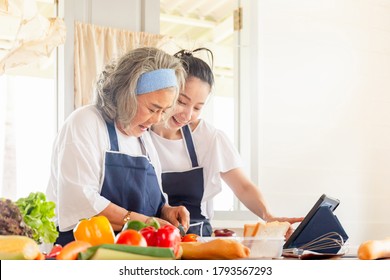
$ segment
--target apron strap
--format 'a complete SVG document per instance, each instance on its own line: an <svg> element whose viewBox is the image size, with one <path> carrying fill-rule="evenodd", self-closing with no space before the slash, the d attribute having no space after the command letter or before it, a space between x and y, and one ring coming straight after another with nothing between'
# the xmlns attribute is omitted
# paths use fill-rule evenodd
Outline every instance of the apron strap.
<svg viewBox="0 0 390 280"><path fill-rule="evenodd" d="M106 123L108 131L109 134L111 151L119 151L119 148L117 135L115 127L114 122L107 122L106 120ZM142 136L138 138L141 148L142 154L149 158L149 156L146 150L146 147L144 142Z"/></svg>
<svg viewBox="0 0 390 280"><path fill-rule="evenodd" d="M144 141L141 135L138 139L141 147L142 154L146 156L149 160L150 159L146 149L146 146Z"/></svg>
<svg viewBox="0 0 390 280"><path fill-rule="evenodd" d="M189 125L187 125L182 127L182 132L187 148L192 164L192 167L197 167L199 166L196 153L195 150L191 131Z"/></svg>
<svg viewBox="0 0 390 280"><path fill-rule="evenodd" d="M119 151L119 148L117 136L115 128L115 126L114 122L107 122L106 120L106 123L109 135L110 145L111 151Z"/></svg>

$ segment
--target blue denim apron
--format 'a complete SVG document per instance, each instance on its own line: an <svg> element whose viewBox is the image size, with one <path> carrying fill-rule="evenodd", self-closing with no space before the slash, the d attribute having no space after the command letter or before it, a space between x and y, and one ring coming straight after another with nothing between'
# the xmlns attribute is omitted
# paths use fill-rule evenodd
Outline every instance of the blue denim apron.
<svg viewBox="0 0 390 280"><path fill-rule="evenodd" d="M111 150L105 153L105 166L104 179L101 192L102 195L113 203L130 211L138 212L147 216L152 216L159 217L161 214L161 208L165 203L165 199L161 191L154 168L148 159L145 147L141 137L139 139L142 150L146 156L132 156L125 154L119 152L119 148L117 136L114 123L110 123L106 122L109 135ZM73 230L65 232L61 232L56 242L63 245L73 240Z"/></svg>
<svg viewBox="0 0 390 280"><path fill-rule="evenodd" d="M199 166L193 142L191 130L188 125L182 128L182 134L186 144L187 150L191 160L192 168L189 170L181 172L162 172L162 182L163 190L168 196L168 201L171 206L185 206L190 213L190 224L196 224L203 223L203 226L190 226L187 233L193 233L204 236L211 236L212 232L212 228L208 220L201 213L201 203L204 191L204 186L203 167ZM202 227L202 234L200 230Z"/></svg>

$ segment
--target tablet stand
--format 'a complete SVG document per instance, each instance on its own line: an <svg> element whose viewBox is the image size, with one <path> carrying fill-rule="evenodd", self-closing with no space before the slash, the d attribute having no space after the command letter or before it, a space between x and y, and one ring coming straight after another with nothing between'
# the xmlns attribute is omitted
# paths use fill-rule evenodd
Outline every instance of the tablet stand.
<svg viewBox="0 0 390 280"><path fill-rule="evenodd" d="M320 253L325 253L336 254L348 238L348 236L337 218L329 207L325 206L320 206L309 222L302 231L296 238L288 248L296 248L313 251Z"/></svg>

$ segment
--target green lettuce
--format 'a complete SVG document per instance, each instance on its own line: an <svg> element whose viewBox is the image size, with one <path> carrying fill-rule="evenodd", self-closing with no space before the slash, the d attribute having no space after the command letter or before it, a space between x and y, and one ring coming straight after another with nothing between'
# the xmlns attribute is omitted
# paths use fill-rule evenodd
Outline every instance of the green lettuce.
<svg viewBox="0 0 390 280"><path fill-rule="evenodd" d="M55 203L51 201L47 201L44 193L40 192L31 192L28 197L23 198L19 198L16 202L16 204L20 210L23 217L25 223L30 226L33 231L33 239L39 243L51 243L55 242L58 236L58 232L55 225L53 219L55 215Z"/></svg>

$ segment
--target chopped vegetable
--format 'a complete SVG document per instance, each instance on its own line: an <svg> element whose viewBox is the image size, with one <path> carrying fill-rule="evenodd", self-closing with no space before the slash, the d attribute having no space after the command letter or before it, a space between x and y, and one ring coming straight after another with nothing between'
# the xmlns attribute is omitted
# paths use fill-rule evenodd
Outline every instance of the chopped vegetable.
<svg viewBox="0 0 390 280"><path fill-rule="evenodd" d="M85 241L89 243L93 246L104 244L111 244L115 242L115 234L111 225L107 217L103 216L95 216L89 219L84 219L79 222L74 229L73 232L75 240Z"/></svg>

